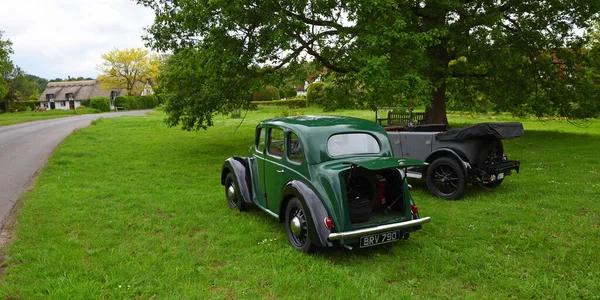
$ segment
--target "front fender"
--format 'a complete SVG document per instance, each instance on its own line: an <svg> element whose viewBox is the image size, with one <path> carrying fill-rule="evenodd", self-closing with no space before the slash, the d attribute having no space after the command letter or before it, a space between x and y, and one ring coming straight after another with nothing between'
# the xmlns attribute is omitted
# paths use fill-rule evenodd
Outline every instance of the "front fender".
<svg viewBox="0 0 600 300"><path fill-rule="evenodd" d="M463 166L465 171L466 172L471 169L471 165L465 155L458 151L454 150L450 148L439 148L434 151L427 157L425 161L431 164L433 161L440 157L452 157L459 161Z"/></svg>
<svg viewBox="0 0 600 300"><path fill-rule="evenodd" d="M234 156L227 159L224 163L222 169L221 180L221 184L225 186L225 178L229 172L233 172L235 176L236 181L236 186L238 189L237 194L242 195L244 202L248 203L252 203L252 185L250 173L250 165L247 158Z"/></svg>
<svg viewBox="0 0 600 300"><path fill-rule="evenodd" d="M334 245L328 240L331 230L326 227L323 221L329 215L321 200L311 188L302 182L297 180L292 180L283 188L281 202L288 200L290 195L292 195L299 199L309 211L308 220L313 225L309 231L309 238L319 246L324 247L330 247ZM285 218L285 213L279 212L280 220L284 222L281 218ZM280 210L285 211L284 205L282 205Z"/></svg>

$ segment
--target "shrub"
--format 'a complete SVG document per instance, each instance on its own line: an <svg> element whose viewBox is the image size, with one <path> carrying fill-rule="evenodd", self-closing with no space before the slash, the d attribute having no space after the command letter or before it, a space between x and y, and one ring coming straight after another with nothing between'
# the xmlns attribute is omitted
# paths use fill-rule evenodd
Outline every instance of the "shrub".
<svg viewBox="0 0 600 300"><path fill-rule="evenodd" d="M308 106L307 100L306 99L298 98L294 98L292 99L283 100L269 101L251 101L251 105L276 106L283 106L291 108L304 108Z"/></svg>
<svg viewBox="0 0 600 300"><path fill-rule="evenodd" d="M323 105L326 101L324 89L325 83L323 82L317 82L310 84L307 91L307 96L306 96L309 104L312 104Z"/></svg>
<svg viewBox="0 0 600 300"><path fill-rule="evenodd" d="M99 110L103 112L106 112L110 111L110 99L107 97L95 97L90 99L90 107Z"/></svg>
<svg viewBox="0 0 600 300"><path fill-rule="evenodd" d="M267 101L276 100L280 99L278 89L272 86L266 86L263 89L256 92L252 95L252 100L255 101Z"/></svg>
<svg viewBox="0 0 600 300"><path fill-rule="evenodd" d="M147 95L145 96L120 96L115 98L115 106L121 109L126 110L151 109L159 105L158 104L158 98L154 95Z"/></svg>
<svg viewBox="0 0 600 300"><path fill-rule="evenodd" d="M288 98L292 98L297 96L297 92L295 87L288 87L290 88L285 87L287 88L282 88L282 89L284 92L286 97Z"/></svg>
<svg viewBox="0 0 600 300"><path fill-rule="evenodd" d="M10 108L12 112L31 111L35 110L35 107L39 105L37 100L33 100L31 101L24 101L16 102L12 103Z"/></svg>
<svg viewBox="0 0 600 300"><path fill-rule="evenodd" d="M80 106L89 107L90 107L90 99L86 99L88 100L81 100L80 102Z"/></svg>
<svg viewBox="0 0 600 300"><path fill-rule="evenodd" d="M284 90L280 89L278 90L279 92L279 98L281 99L285 99L286 97L286 92L285 94Z"/></svg>
<svg viewBox="0 0 600 300"><path fill-rule="evenodd" d="M145 96L138 96L136 97L140 105L139 105L141 109L152 109L159 105L158 98L154 95L147 95Z"/></svg>

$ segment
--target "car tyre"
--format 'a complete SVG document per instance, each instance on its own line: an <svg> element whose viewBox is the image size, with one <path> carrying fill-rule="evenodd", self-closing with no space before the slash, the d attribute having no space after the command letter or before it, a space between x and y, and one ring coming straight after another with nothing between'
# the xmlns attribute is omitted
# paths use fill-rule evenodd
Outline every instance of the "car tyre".
<svg viewBox="0 0 600 300"><path fill-rule="evenodd" d="M229 207L233 209L237 209L241 211L245 211L246 204L243 200L239 192L239 188L236 187L237 181L233 173L229 172L226 176L225 181L225 194Z"/></svg>
<svg viewBox="0 0 600 300"><path fill-rule="evenodd" d="M290 244L296 249L302 252L308 253L313 251L315 247L309 236L309 229L312 225L309 221L309 212L298 198L294 197L289 202L286 208L285 219L286 231Z"/></svg>
<svg viewBox="0 0 600 300"><path fill-rule="evenodd" d="M427 169L426 180L427 186L429 190L433 195L449 200L455 200L461 198L464 194L466 187L466 178L464 169L457 160L449 157L441 157L432 162Z"/></svg>

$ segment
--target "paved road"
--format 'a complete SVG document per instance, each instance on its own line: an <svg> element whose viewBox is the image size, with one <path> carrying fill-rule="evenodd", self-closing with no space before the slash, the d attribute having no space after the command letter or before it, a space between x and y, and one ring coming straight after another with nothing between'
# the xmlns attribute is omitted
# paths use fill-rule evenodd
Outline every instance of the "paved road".
<svg viewBox="0 0 600 300"><path fill-rule="evenodd" d="M67 117L49 120L38 121L8 126L0 126L0 224L3 228L14 205L19 198L27 189L34 175L45 163L58 144L76 129L88 126L92 120L103 118L110 118L122 116L137 116L144 115L149 111L129 111Z"/></svg>

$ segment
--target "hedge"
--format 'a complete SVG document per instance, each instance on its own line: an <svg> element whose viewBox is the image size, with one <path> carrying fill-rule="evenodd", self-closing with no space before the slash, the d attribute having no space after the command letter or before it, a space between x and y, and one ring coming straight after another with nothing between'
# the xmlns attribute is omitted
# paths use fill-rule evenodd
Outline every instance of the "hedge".
<svg viewBox="0 0 600 300"><path fill-rule="evenodd" d="M123 110L129 110L150 109L155 108L158 104L158 98L154 95L149 95L145 96L122 96L116 97L115 102L115 106Z"/></svg>
<svg viewBox="0 0 600 300"><path fill-rule="evenodd" d="M267 101L252 101L249 103L253 106L261 105L264 106L286 106L290 108L303 108L308 107L308 103L306 99L300 98L294 98L292 99L283 100Z"/></svg>
<svg viewBox="0 0 600 300"><path fill-rule="evenodd" d="M278 89L272 86L266 86L263 89L256 92L252 95L252 100L255 101L267 101L276 100L280 99L280 95Z"/></svg>
<svg viewBox="0 0 600 300"><path fill-rule="evenodd" d="M95 97L90 99L90 107L96 109L97 109L103 112L107 112L110 111L110 99L107 97Z"/></svg>

